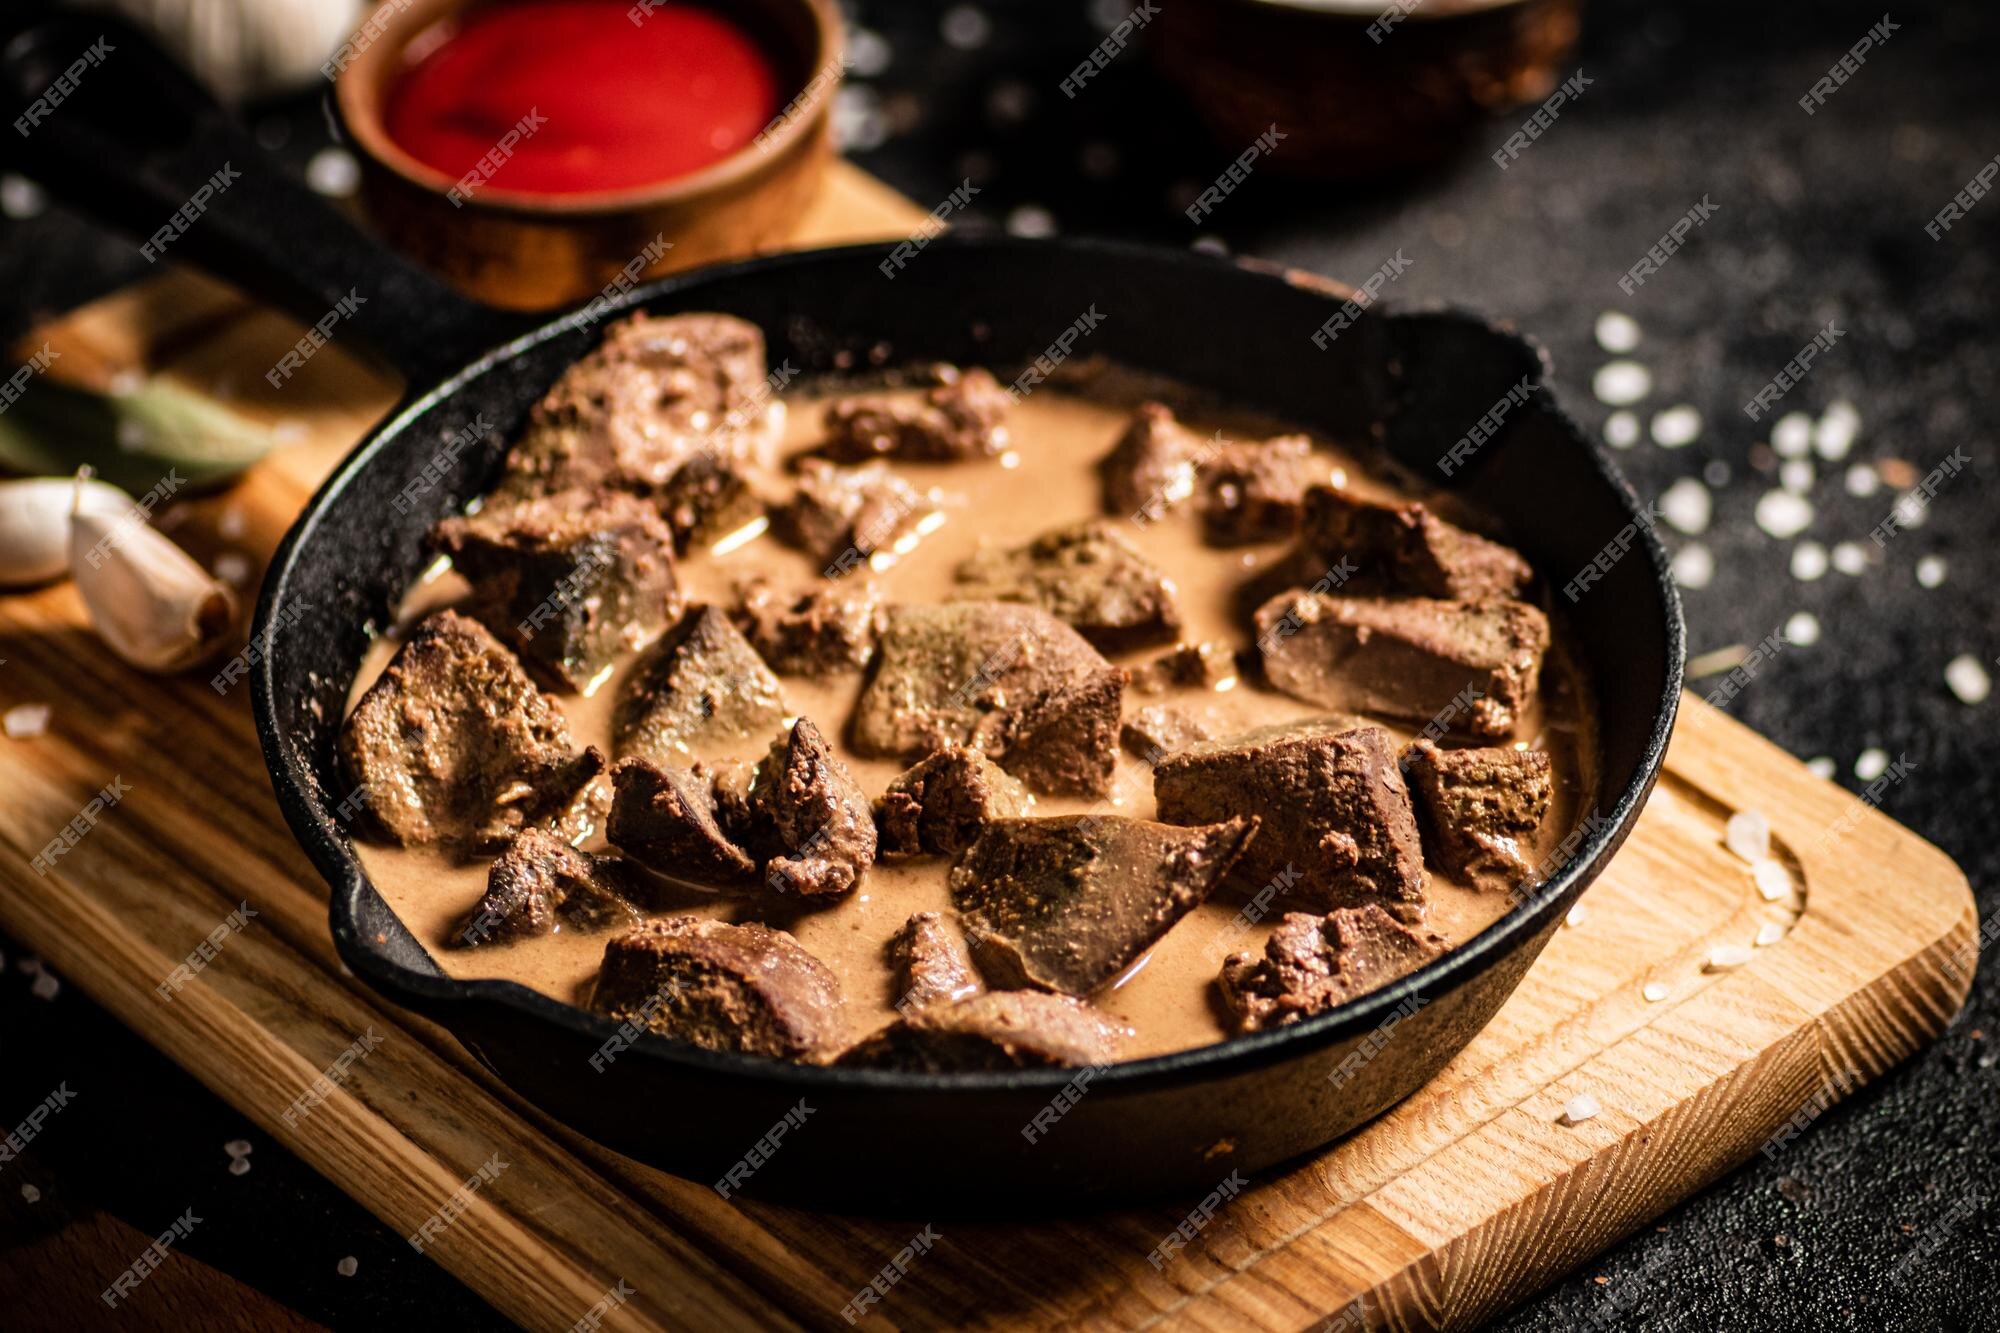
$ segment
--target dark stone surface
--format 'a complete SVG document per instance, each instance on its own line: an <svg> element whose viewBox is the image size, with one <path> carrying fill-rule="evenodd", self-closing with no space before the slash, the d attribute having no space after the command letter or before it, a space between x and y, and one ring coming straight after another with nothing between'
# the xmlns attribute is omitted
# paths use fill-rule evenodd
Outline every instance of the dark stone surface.
<svg viewBox="0 0 2000 1333"><path fill-rule="evenodd" d="M2000 698L1968 707L1945 688L1944 663L1965 652L2000 673L1991 431L1999 203L1985 202L1935 243L1923 226L2000 148L2000 102L1992 88L2000 15L1973 2L1890 11L1899 28L1812 117L1796 101L1883 14L1879 5L1599 4L1589 11L1580 63L1592 86L1506 172L1487 158L1520 116L1485 127L1460 158L1412 180L1366 190L1298 187L1256 172L1197 230L1177 210L1237 152L1203 139L1133 50L1071 102L1055 86L1101 35L1087 15L1126 5L993 5L982 42L959 50L939 38L957 20L928 5L860 5L861 25L889 40L889 64L846 94L862 133L855 156L921 201L942 199L969 174L981 189L966 222L1129 236L1167 244L1216 243L1358 283L1400 249L1411 265L1386 294L1401 305L1453 302L1512 318L1551 348L1556 392L1592 427L1611 412L1591 396L1597 313L1620 309L1639 321L1654 386L1639 415L1684 402L1703 413L1702 438L1679 451L1642 443L1621 458L1639 492L1653 497L1679 477L1714 474L1713 583L1686 596L1694 652L1759 642L1802 610L1819 618L1819 642L1784 648L1729 708L1800 757L1827 756L1851 790L1856 756L1874 746L1915 765L1880 804L1959 860L1980 892L1982 919L2000 908L2000 858L1983 836L2000 784L1989 756L2000 739ZM1499 1325L1511 1329L2000 1328L1989 1291L1999 1265L2000 989L1982 972L1969 1008L1937 1045L1821 1118L1773 1159L1760 1158L1526 1302ZM22 1176L142 1220L219 1192L230 1200L189 1248L316 1318L340 1324L435 1315L462 1327L496 1322L469 1294L71 990L46 1007L11 973L0 987L0 1032L16 1033L0 1075L0 1123L12 1124L65 1076L81 1095L28 1156ZM1740 406L1829 320L1846 333L1781 407L1818 413L1839 398L1857 405L1863 424L1849 463L1904 459L1922 473L1960 446L1972 463L1940 491L1926 522L1877 548L1867 534L1889 513L1894 491L1849 495L1837 466L1818 462L1811 541L1855 541L1874 559L1865 574L1799 582L1787 571L1793 543L1767 537L1751 518L1757 497L1777 485L1766 423L1750 424ZM10 332L146 270L132 247L53 211L0 229L0 327ZM1677 218L1704 196L1719 208L1663 270L1628 298L1616 281ZM296 167L325 138L317 105L305 100L252 115ZM219 1144L242 1133L259 1143L252 1174L228 1178ZM112 1105L145 1107L146 1134L122 1136ZM1945 560L1944 583L1922 588L1914 570L1925 555ZM346 1252L360 1257L361 1275L342 1281L331 1267Z"/></svg>

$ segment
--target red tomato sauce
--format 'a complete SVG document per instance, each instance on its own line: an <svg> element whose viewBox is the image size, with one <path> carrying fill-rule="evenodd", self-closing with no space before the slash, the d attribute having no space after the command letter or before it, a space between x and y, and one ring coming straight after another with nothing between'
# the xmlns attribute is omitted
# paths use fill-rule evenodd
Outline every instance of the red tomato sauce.
<svg viewBox="0 0 2000 1333"><path fill-rule="evenodd" d="M751 36L716 12L675 2L634 5L628 0L507 0L477 7L416 39L406 56L410 64L388 94L384 120L389 137L415 158L461 181L468 196L483 188L558 195L641 187L688 174L736 152L766 126L779 109L779 84L773 64Z"/></svg>

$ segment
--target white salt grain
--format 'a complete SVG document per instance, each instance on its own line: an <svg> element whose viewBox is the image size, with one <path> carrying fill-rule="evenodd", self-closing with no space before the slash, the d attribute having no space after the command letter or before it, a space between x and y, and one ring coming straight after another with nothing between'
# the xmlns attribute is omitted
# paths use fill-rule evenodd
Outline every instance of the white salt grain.
<svg viewBox="0 0 2000 1333"><path fill-rule="evenodd" d="M1608 311L1599 315L1595 324L1595 336L1598 344L1604 351L1615 354L1622 354L1632 351L1640 341L1641 331L1637 323L1624 313Z"/></svg>
<svg viewBox="0 0 2000 1333"><path fill-rule="evenodd" d="M1565 925L1569 927L1581 926L1587 918L1588 914L1584 905L1578 902L1569 911L1565 920Z"/></svg>
<svg viewBox="0 0 2000 1333"><path fill-rule="evenodd" d="M29 992L36 998L45 1001L51 1001L57 997L61 989L61 983L54 974L45 970L41 970L36 973Z"/></svg>
<svg viewBox="0 0 2000 1333"><path fill-rule="evenodd" d="M345 149L335 146L330 146L317 151L308 162L305 174L306 182L316 193L335 198L344 198L354 193L359 183L360 171L357 159Z"/></svg>
<svg viewBox="0 0 2000 1333"><path fill-rule="evenodd" d="M1760 927L1754 943L1758 947L1767 947L1775 944L1783 940L1787 932L1785 927L1777 922L1765 922Z"/></svg>
<svg viewBox="0 0 2000 1333"><path fill-rule="evenodd" d="M983 46L991 34L991 23L987 15L978 7L968 4L960 4L946 11L940 23L940 33L947 45L960 50L973 50Z"/></svg>
<svg viewBox="0 0 2000 1333"><path fill-rule="evenodd" d="M1782 458L1793 458L1802 457L1810 451L1813 428L1812 418L1802 411L1784 414L1774 425L1770 442L1774 451Z"/></svg>
<svg viewBox="0 0 2000 1333"><path fill-rule="evenodd" d="M1810 461L1802 459L1785 460L1779 467L1780 486L1796 495L1809 495L1816 478L1815 469Z"/></svg>
<svg viewBox="0 0 2000 1333"><path fill-rule="evenodd" d="M217 534L228 540L239 540L247 530L247 518L240 508L232 506L223 510L217 518Z"/></svg>
<svg viewBox="0 0 2000 1333"><path fill-rule="evenodd" d="M1023 204L1010 211L1005 218L1005 229L1010 235L1032 238L1047 238L1057 235L1058 227L1054 215L1047 209L1035 204Z"/></svg>
<svg viewBox="0 0 2000 1333"><path fill-rule="evenodd" d="M1790 876L1779 862L1767 859L1757 862L1753 867L1753 881L1764 901L1776 902L1789 897L1792 892L1792 882Z"/></svg>
<svg viewBox="0 0 2000 1333"><path fill-rule="evenodd" d="M247 1140L237 1139L225 1143L224 1150L231 1158L238 1158L246 1156L253 1150L253 1145Z"/></svg>
<svg viewBox="0 0 2000 1333"><path fill-rule="evenodd" d="M1760 811L1746 810L1732 814L1725 825L1725 844L1729 850L1745 862L1753 866L1769 857L1770 828L1768 820Z"/></svg>
<svg viewBox="0 0 2000 1333"><path fill-rule="evenodd" d="M1565 1103L1563 1114L1563 1123L1574 1126L1595 1117L1602 1109L1600 1102L1595 1096L1589 1093L1582 1093Z"/></svg>
<svg viewBox="0 0 2000 1333"><path fill-rule="evenodd" d="M249 580L253 568L250 561L238 552L223 552L216 557L213 567L214 574L219 579L234 586L240 586Z"/></svg>
<svg viewBox="0 0 2000 1333"><path fill-rule="evenodd" d="M0 726L9 739L31 739L41 736L46 732L52 713L51 705L43 704L22 704L8 710L0 720Z"/></svg>
<svg viewBox="0 0 2000 1333"><path fill-rule="evenodd" d="M1669 996L1669 989L1664 983L1650 982L1643 985L1642 994L1648 1002L1656 1003L1664 1001Z"/></svg>
<svg viewBox="0 0 2000 1333"><path fill-rule="evenodd" d="M1753 952L1750 947L1741 945L1720 945L1713 947L1705 971L1724 971L1745 965L1753 959Z"/></svg>
<svg viewBox="0 0 2000 1333"><path fill-rule="evenodd" d="M1806 767L1811 774L1822 779L1830 779L1836 771L1835 761L1830 756L1816 756L1806 761Z"/></svg>
<svg viewBox="0 0 2000 1333"><path fill-rule="evenodd" d="M1845 575L1858 576L1866 571L1867 559L1864 549L1854 542L1841 542L1834 546L1831 553L1831 563L1834 569Z"/></svg>
<svg viewBox="0 0 2000 1333"><path fill-rule="evenodd" d="M1669 486L1659 499L1659 511L1666 521L1680 531L1692 535L1697 535L1707 530L1712 514L1712 495L1701 481L1691 477L1683 477Z"/></svg>
<svg viewBox="0 0 2000 1333"><path fill-rule="evenodd" d="M1664 448L1681 448L1693 442L1701 435L1702 419L1696 408L1685 404L1673 406L1654 415L1651 424L1651 434L1655 443Z"/></svg>
<svg viewBox="0 0 2000 1333"><path fill-rule="evenodd" d="M353 1256L347 1256L339 1260L336 1266L337 1273L343 1277L353 1277L358 1270L358 1260Z"/></svg>
<svg viewBox="0 0 2000 1333"><path fill-rule="evenodd" d="M251 1168L251 1162L248 1157L235 1157L230 1160L228 1168L229 1173L233 1176L240 1176L248 1173Z"/></svg>
<svg viewBox="0 0 2000 1333"><path fill-rule="evenodd" d="M1915 569L1916 580L1923 588L1935 588L1945 580L1946 566L1942 558L1935 556L1924 556L1918 560Z"/></svg>
<svg viewBox="0 0 2000 1333"><path fill-rule="evenodd" d="M1862 752L1856 759L1853 770L1856 778L1864 782L1872 781L1886 770L1889 760L1885 751L1876 747L1870 747Z"/></svg>
<svg viewBox="0 0 2000 1333"><path fill-rule="evenodd" d="M1858 433L1861 421L1858 411L1852 404L1844 400L1836 400L1822 415L1813 432L1813 447L1825 459L1836 461L1847 455Z"/></svg>
<svg viewBox="0 0 2000 1333"><path fill-rule="evenodd" d="M1963 654L1949 661L1944 670L1945 681L1954 694L1966 705L1976 705L1987 699L1991 692L1991 679L1983 664L1970 654Z"/></svg>
<svg viewBox="0 0 2000 1333"><path fill-rule="evenodd" d="M1650 373L1643 365L1629 360L1611 361L1598 369L1593 379L1593 392L1600 401L1610 406L1627 406L1642 400L1650 393L1652 385Z"/></svg>
<svg viewBox="0 0 2000 1333"><path fill-rule="evenodd" d="M1604 435L1606 442L1616 449L1629 449L1637 443L1641 435L1641 427L1637 417L1633 412L1620 410L1612 413L1605 422Z"/></svg>
<svg viewBox="0 0 2000 1333"><path fill-rule="evenodd" d="M1684 589L1698 589L1707 587L1712 579L1714 566L1712 554L1706 546L1696 541L1687 545L1672 558L1671 570L1677 584Z"/></svg>
<svg viewBox="0 0 2000 1333"><path fill-rule="evenodd" d="M1807 611L1800 611L1791 616L1786 622L1782 630L1783 637L1787 642L1796 646L1812 646L1820 639L1820 625L1815 615Z"/></svg>
<svg viewBox="0 0 2000 1333"><path fill-rule="evenodd" d="M1922 527L1928 516L1928 500L1917 491L1908 491L1899 496L1893 507L1893 512L1901 527L1910 528Z"/></svg>
<svg viewBox="0 0 2000 1333"><path fill-rule="evenodd" d="M1768 491L1758 499L1755 510L1755 519L1759 527L1772 537L1782 541L1796 536L1812 523L1814 513L1813 506L1809 501L1787 490Z"/></svg>
<svg viewBox="0 0 2000 1333"><path fill-rule="evenodd" d="M1866 497L1872 495L1880 488L1880 478L1873 466L1865 463L1857 463L1849 467L1845 474L1845 487L1849 494L1858 497Z"/></svg>
<svg viewBox="0 0 2000 1333"><path fill-rule="evenodd" d="M1806 541L1796 546L1791 554L1790 569L1793 577L1801 581L1816 581L1827 572L1829 564L1828 552L1817 542Z"/></svg>
<svg viewBox="0 0 2000 1333"><path fill-rule="evenodd" d="M42 1196L38 1188L31 1183L23 1183L20 1189L21 1197L27 1202L31 1204L38 1202Z"/></svg>

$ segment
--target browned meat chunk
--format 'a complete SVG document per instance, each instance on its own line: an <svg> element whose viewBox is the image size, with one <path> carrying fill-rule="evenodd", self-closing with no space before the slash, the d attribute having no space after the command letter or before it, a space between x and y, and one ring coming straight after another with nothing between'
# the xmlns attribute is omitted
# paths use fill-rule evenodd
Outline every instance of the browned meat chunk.
<svg viewBox="0 0 2000 1333"><path fill-rule="evenodd" d="M577 752L563 712L532 683L513 656L478 621L444 610L421 622L347 718L339 746L348 776L359 785L367 809L386 832L403 845L439 843L460 851L491 849L525 827L558 815L605 763L595 748Z"/></svg>
<svg viewBox="0 0 2000 1333"><path fill-rule="evenodd" d="M1288 435L1267 440L1230 443L1215 450L1199 468L1201 491L1199 506L1208 540L1219 545L1234 545L1283 539L1297 530L1306 492L1317 472L1324 476L1326 468L1314 468L1311 442L1306 436Z"/></svg>
<svg viewBox="0 0 2000 1333"><path fill-rule="evenodd" d="M724 613L712 606L692 608L639 662L624 685L614 711L614 746L619 757L639 756L662 766L685 765L704 747L760 739L779 730L785 711L778 680Z"/></svg>
<svg viewBox="0 0 2000 1333"><path fill-rule="evenodd" d="M864 578L817 584L802 590L782 590L759 578L739 585L736 621L757 651L773 669L784 675L820 676L860 669L869 661L881 630L882 616L877 589Z"/></svg>
<svg viewBox="0 0 2000 1333"><path fill-rule="evenodd" d="M641 916L625 896L631 876L619 858L598 856L579 851L555 834L537 827L524 829L490 866L486 892L458 934L459 941L471 947L551 934L563 929L587 932L637 924Z"/></svg>
<svg viewBox="0 0 2000 1333"><path fill-rule="evenodd" d="M691 458L704 454L724 460L758 452L773 442L763 336L756 326L726 315L696 314L661 317L638 314L610 325L600 346L570 367L533 409L525 432L510 453L501 489L508 496L526 497L576 487L610 486L656 497Z"/></svg>
<svg viewBox="0 0 2000 1333"><path fill-rule="evenodd" d="M1265 728L1239 737L1199 744L1165 756L1153 771L1159 818L1176 824L1201 825L1242 816L1261 820L1261 831L1237 866L1231 884L1253 892L1271 883L1322 909L1381 902L1403 917L1422 913L1424 880L1420 837L1389 733L1371 725L1336 733L1317 721L1293 729Z"/></svg>
<svg viewBox="0 0 2000 1333"><path fill-rule="evenodd" d="M1213 642L1180 645L1129 671L1130 683L1133 689L1141 693L1156 694L1180 687L1214 689L1239 677L1235 654L1227 645Z"/></svg>
<svg viewBox="0 0 2000 1333"><path fill-rule="evenodd" d="M526 659L572 689L581 688L611 664L616 653L658 633L679 612L671 532L649 505L625 493L587 490L566 492L517 504L491 504L475 515L445 519L431 529L430 540L473 585L474 595L467 609Z"/></svg>
<svg viewBox="0 0 2000 1333"><path fill-rule="evenodd" d="M678 551L712 544L765 516L765 501L751 484L743 460L707 449L691 454L658 491L655 502L671 528Z"/></svg>
<svg viewBox="0 0 2000 1333"><path fill-rule="evenodd" d="M772 513L773 531L783 540L826 564L827 578L846 574L876 552L893 547L899 539L915 534L919 524L936 511L935 502L880 464L849 468L837 467L819 459L807 458L800 465L797 487L790 501Z"/></svg>
<svg viewBox="0 0 2000 1333"><path fill-rule="evenodd" d="M1100 796L1108 791L1115 764L1124 676L1070 627L1039 609L1003 603L958 602L892 607L873 674L858 703L851 728L856 750L864 756L914 759L949 743L979 748L1039 792Z"/></svg>
<svg viewBox="0 0 2000 1333"><path fill-rule="evenodd" d="M1526 846L1546 815L1552 800L1551 760L1545 751L1502 748L1444 750L1422 739L1403 753L1404 764L1436 866L1480 889L1505 890L1524 884L1533 873Z"/></svg>
<svg viewBox="0 0 2000 1333"><path fill-rule="evenodd" d="M1453 732L1488 738L1508 737L1536 691L1542 659L1549 645L1549 621L1539 609L1518 601L1456 602L1419 598L1350 598L1295 591L1274 598L1256 611L1255 621L1267 679L1273 686L1308 702L1427 723L1438 734Z"/></svg>
<svg viewBox="0 0 2000 1333"><path fill-rule="evenodd" d="M788 735L778 740L760 767L751 797L751 816L773 841L761 869L765 884L775 892L811 897L851 892L877 855L877 836L869 803L845 766L837 759L822 733L809 719L799 718Z"/></svg>
<svg viewBox="0 0 2000 1333"><path fill-rule="evenodd" d="M1088 520L1051 529L1021 547L985 549L962 563L956 572L958 597L1037 606L1069 624L1102 649L1115 650L1173 638L1181 623L1172 584L1110 521Z"/></svg>
<svg viewBox="0 0 2000 1333"><path fill-rule="evenodd" d="M1207 728L1182 710L1163 705L1147 705L1136 709L1122 726L1121 739L1127 751L1147 764L1156 764L1167 754L1210 738Z"/></svg>
<svg viewBox="0 0 2000 1333"><path fill-rule="evenodd" d="M1311 560L1333 567L1344 560L1359 580L1354 587L1464 601L1520 596L1532 579L1532 568L1516 551L1444 521L1420 502L1394 504L1375 502L1331 486L1315 486L1306 494L1300 545Z"/></svg>
<svg viewBox="0 0 2000 1333"><path fill-rule="evenodd" d="M953 1003L978 993L984 988L959 933L936 912L925 912L912 915L903 927L889 942L887 950L894 977L897 1010L904 1013L926 1005Z"/></svg>
<svg viewBox="0 0 2000 1333"><path fill-rule="evenodd" d="M989 992L952 1004L933 1004L910 1010L906 1016L857 1043L836 1060L838 1065L939 1073L1098 1065L1111 1062L1132 1031L1075 998L1038 992Z"/></svg>
<svg viewBox="0 0 2000 1333"><path fill-rule="evenodd" d="M938 749L892 781L876 806L882 857L928 855L954 856L972 843L992 820L1024 814L1033 802L1023 785L978 751L950 745Z"/></svg>
<svg viewBox="0 0 2000 1333"><path fill-rule="evenodd" d="M651 920L609 941L590 1007L602 1014L702 1048L808 1061L837 1050L844 1039L838 982L833 972L799 945L789 933L756 924L735 925L688 916Z"/></svg>
<svg viewBox="0 0 2000 1333"><path fill-rule="evenodd" d="M1167 407L1149 401L1136 410L1126 431L1100 465L1104 510L1108 515L1154 521L1195 493L1198 463L1217 446L1182 427Z"/></svg>
<svg viewBox="0 0 2000 1333"><path fill-rule="evenodd" d="M1287 1024L1323 1012L1392 981L1440 955L1448 946L1443 938L1428 930L1407 926L1372 904L1335 911L1323 917L1289 912L1273 930L1261 959L1235 953L1224 962L1219 983L1225 1000L1244 1032L1257 1031Z"/></svg>
<svg viewBox="0 0 2000 1333"><path fill-rule="evenodd" d="M837 399L826 407L824 451L832 457L851 462L886 456L928 461L955 461L995 456L1007 446L1007 432L1003 421L1012 399L986 370L939 365L931 372L935 384L914 401L885 395L861 395Z"/></svg>
<svg viewBox="0 0 2000 1333"><path fill-rule="evenodd" d="M642 758L622 759L613 769L614 797L606 827L607 840L645 868L672 879L709 885L734 885L748 882L756 876L756 863L722 826L709 780L700 773L673 765L658 766Z"/></svg>
<svg viewBox="0 0 2000 1333"><path fill-rule="evenodd" d="M1196 829L1114 816L1085 815L996 821L967 851L948 877L951 898L982 972L997 984L1086 995L1113 980L1221 883L1257 834L1258 820L1245 817Z"/></svg>

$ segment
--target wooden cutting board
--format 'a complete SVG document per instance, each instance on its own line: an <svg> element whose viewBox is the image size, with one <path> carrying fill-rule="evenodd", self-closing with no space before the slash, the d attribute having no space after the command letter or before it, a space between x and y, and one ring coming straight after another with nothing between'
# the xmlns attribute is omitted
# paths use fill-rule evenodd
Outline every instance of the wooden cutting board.
<svg viewBox="0 0 2000 1333"><path fill-rule="evenodd" d="M586 1142L509 1095L443 1031L401 1013L343 974L325 929L325 890L281 823L257 749L246 687L219 697L203 677L158 681L121 668L92 638L72 587L0 597L0 709L38 701L54 708L46 735L0 742L0 922L66 976L400 1232L412 1233L450 1199L464 1210L425 1250L503 1313L532 1328L569 1328L601 1306L605 1328L829 1327L928 1222L938 1239L863 1316L869 1327L1306 1328L1460 1327L1507 1308L1937 1036L1966 996L1976 955L1975 907L1964 877L1945 855L1717 711L1689 697L1660 786L1628 844L1488 1028L1425 1089L1342 1144L1255 1181L1159 1269L1147 1257L1198 1200L1025 1223L833 1215L719 1196ZM397 388L331 346L279 395L240 367L268 365L299 329L205 280L173 273L90 306L37 335L107 364L168 371L282 427L287 441L228 493L183 507L174 534L198 554L266 558L312 487L394 399ZM840 167L799 242L907 234L919 211L856 170ZM1730 812L1764 811L1795 897L1769 903L1722 841ZM44 875L29 863L114 780L127 790ZM178 991L160 987L214 933L213 957ZM1569 1125L1563 1107L1585 1093L1603 1109ZM1742 966L1713 968L1714 949L1750 946Z"/></svg>

